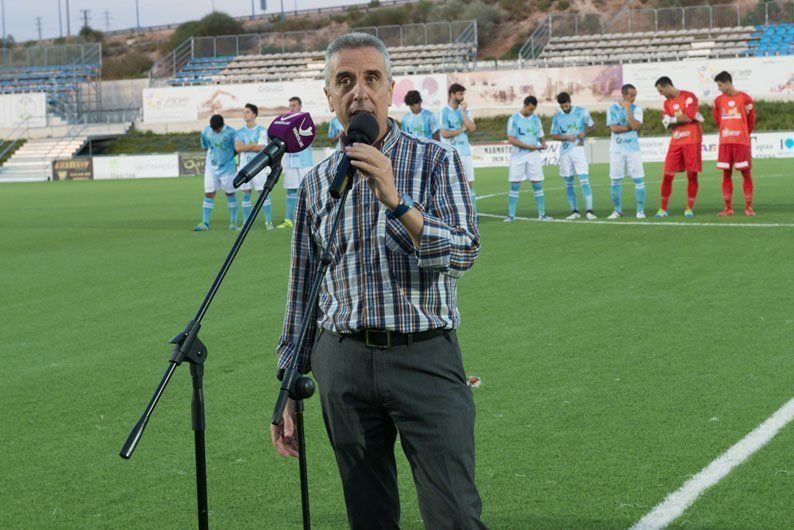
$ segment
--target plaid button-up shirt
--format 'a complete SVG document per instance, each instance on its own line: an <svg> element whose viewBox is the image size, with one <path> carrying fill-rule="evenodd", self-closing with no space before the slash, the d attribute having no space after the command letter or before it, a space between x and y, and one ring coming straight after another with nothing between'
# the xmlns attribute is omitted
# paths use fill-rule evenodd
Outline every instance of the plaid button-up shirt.
<svg viewBox="0 0 794 530"><path fill-rule="evenodd" d="M297 352L297 341L314 274L323 246L328 238L338 202L330 197L329 188L343 153L338 151L307 173L299 192L291 250L291 266L283 330L277 350L280 369L286 368L297 353L300 357L298 370L303 373L310 371L310 356L318 325L335 332L346 333L367 329L387 330L405 333L421 332L436 328L456 329L461 321L457 305L456 279L471 268L479 252L479 239L468 187L460 159L453 148L431 140L416 138L401 131L390 119L389 128L379 150L391 160L397 192L409 194L425 220L420 244L416 249L408 232L399 220L387 218L385 207L377 199L364 178L357 173L347 199L338 232L330 248L332 259L322 285L314 321L304 348Z"/></svg>

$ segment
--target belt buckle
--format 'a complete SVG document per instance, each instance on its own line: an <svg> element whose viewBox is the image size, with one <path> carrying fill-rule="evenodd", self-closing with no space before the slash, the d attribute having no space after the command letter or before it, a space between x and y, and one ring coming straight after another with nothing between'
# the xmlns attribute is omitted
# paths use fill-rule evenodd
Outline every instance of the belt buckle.
<svg viewBox="0 0 794 530"><path fill-rule="evenodd" d="M383 331L371 330L367 329L365 332L365 346L378 349L390 349L392 345L391 344L391 331ZM372 342L370 332L373 331L375 335L379 333L381 334L385 334L386 340L386 344L377 344Z"/></svg>

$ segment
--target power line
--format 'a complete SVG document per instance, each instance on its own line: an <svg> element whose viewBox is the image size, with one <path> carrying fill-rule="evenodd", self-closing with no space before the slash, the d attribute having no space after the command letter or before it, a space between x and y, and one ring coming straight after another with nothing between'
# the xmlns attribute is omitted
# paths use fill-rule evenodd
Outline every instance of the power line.
<svg viewBox="0 0 794 530"><path fill-rule="evenodd" d="M105 32L110 31L111 23L110 25L111 16L109 10L105 10L103 14L104 14L104 18L105 22L104 27L105 25Z"/></svg>
<svg viewBox="0 0 794 530"><path fill-rule="evenodd" d="M42 39L42 25L41 27L42 18L40 17L35 17L38 33L38 40L41 41Z"/></svg>
<svg viewBox="0 0 794 530"><path fill-rule="evenodd" d="M89 27L90 15L90 10L88 9L81 9L80 12L82 13L83 21L83 28L85 28Z"/></svg>

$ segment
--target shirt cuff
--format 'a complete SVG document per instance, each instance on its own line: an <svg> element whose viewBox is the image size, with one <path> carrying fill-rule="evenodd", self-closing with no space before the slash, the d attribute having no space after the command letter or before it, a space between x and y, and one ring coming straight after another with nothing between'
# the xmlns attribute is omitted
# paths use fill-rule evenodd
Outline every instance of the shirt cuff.
<svg viewBox="0 0 794 530"><path fill-rule="evenodd" d="M450 258L451 244L451 231L448 225L436 218L427 214L424 210L420 209L424 219L423 228L420 243L420 247L416 251L419 267L424 268L445 270L449 268L451 257Z"/></svg>

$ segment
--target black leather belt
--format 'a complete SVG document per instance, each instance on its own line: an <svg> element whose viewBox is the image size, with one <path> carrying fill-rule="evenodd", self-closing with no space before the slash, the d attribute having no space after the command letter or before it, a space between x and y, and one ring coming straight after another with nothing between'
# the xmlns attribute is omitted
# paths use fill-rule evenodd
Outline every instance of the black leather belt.
<svg viewBox="0 0 794 530"><path fill-rule="evenodd" d="M438 328L426 331L413 333L400 333L391 331L367 329L352 333L337 333L327 332L344 340L352 340L364 343L368 347L380 349L388 349L395 346L411 345L416 342L424 341L444 335L448 335L452 330Z"/></svg>

